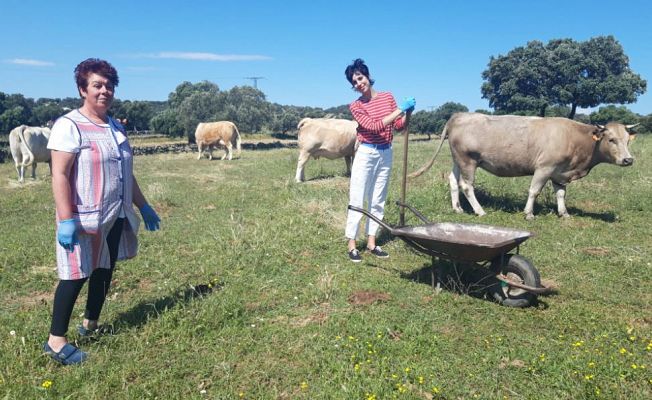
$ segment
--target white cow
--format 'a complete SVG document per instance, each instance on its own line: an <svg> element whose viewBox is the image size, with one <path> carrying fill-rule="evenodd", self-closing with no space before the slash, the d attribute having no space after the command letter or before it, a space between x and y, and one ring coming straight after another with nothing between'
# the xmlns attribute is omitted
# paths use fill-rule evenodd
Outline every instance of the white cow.
<svg viewBox="0 0 652 400"><path fill-rule="evenodd" d="M299 131L298 138L299 156L295 178L296 182L302 182L304 179L304 166L311 157L317 159L321 156L330 159L334 159L344 157L346 164L348 174L350 174L352 159L355 153L357 122L344 119L322 118L303 118L298 125Z"/></svg>
<svg viewBox="0 0 652 400"><path fill-rule="evenodd" d="M47 147L50 134L50 128L34 127L30 127L26 125L22 125L13 129L9 134L10 148L17 172L19 182L24 182L24 171L27 166L32 166L32 179L36 178L35 170L38 162L47 162L50 166L50 174L51 172L51 160L50 151Z"/></svg>

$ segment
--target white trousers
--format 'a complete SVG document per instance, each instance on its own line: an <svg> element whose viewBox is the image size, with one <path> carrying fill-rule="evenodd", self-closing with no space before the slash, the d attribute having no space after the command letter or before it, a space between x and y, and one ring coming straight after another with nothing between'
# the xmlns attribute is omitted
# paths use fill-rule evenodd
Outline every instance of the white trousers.
<svg viewBox="0 0 652 400"><path fill-rule="evenodd" d="M383 219L384 211L392 165L392 147L381 150L368 146L360 145L355 155L352 167L350 185L349 204L361 208L366 203L366 210L379 219ZM345 236L349 239L356 239L360 222L363 214L359 212L348 210ZM368 218L366 225L367 235L376 235L379 225L374 221Z"/></svg>

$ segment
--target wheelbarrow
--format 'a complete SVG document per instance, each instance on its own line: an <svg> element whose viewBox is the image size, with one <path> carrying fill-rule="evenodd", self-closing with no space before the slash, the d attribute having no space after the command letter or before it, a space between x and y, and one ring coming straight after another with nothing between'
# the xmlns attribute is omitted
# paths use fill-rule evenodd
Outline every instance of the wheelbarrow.
<svg viewBox="0 0 652 400"><path fill-rule="evenodd" d="M397 201L396 204L413 212L426 225L392 227L365 210L349 204L348 209L362 213L376 222L392 235L401 239L411 247L422 253L429 255L433 258L433 267L431 271L431 282L434 289L438 290L440 286L435 268L436 258L451 261L456 269L458 263L484 266L488 264L499 283L488 287L490 295L502 305L514 307L525 307L531 305L536 299L537 295L551 290L541 285L539 272L528 259L519 254L519 245L534 235L530 231L479 224L455 223L433 223L411 206ZM516 248L516 254L509 253Z"/></svg>

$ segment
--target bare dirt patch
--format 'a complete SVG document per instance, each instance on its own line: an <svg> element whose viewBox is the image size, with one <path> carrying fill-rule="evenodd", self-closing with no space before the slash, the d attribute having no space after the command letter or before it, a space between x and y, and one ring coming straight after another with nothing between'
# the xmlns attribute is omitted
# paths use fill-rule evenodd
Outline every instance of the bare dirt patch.
<svg viewBox="0 0 652 400"><path fill-rule="evenodd" d="M328 319L328 314L323 311L319 311L311 315L304 317L294 318L289 321L290 325L296 327L304 327L310 324L315 323L321 325Z"/></svg>
<svg viewBox="0 0 652 400"><path fill-rule="evenodd" d="M605 247L588 247L586 248L581 249L581 252L586 254L598 256L605 256L609 254L611 250Z"/></svg>
<svg viewBox="0 0 652 400"><path fill-rule="evenodd" d="M545 287L549 288L552 290L557 290L560 288L560 284L554 280L553 279L543 278L541 280L541 284Z"/></svg>
<svg viewBox="0 0 652 400"><path fill-rule="evenodd" d="M518 359L510 360L509 358L505 357L501 359L501 361L498 367L501 369L506 369L504 368L511 367L522 368L526 367L526 363L523 361Z"/></svg>
<svg viewBox="0 0 652 400"><path fill-rule="evenodd" d="M374 291L358 291L351 294L348 299L348 302L353 305L370 305L379 302L383 302L391 300L391 295L387 293L380 292Z"/></svg>
<svg viewBox="0 0 652 400"><path fill-rule="evenodd" d="M38 292L32 293L28 295L22 296L16 296L9 298L5 298L3 301L7 303L7 305L13 306L17 306L21 310L30 310L47 304L53 299L54 291L54 290L48 292Z"/></svg>

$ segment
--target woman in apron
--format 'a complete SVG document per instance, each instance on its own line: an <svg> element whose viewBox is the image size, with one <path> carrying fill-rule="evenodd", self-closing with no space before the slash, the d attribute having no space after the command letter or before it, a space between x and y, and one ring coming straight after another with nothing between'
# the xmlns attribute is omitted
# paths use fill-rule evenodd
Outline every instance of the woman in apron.
<svg viewBox="0 0 652 400"><path fill-rule="evenodd" d="M137 234L140 222L132 205L138 206L147 230L159 230L159 217L148 204L133 174L132 153L123 126L107 114L114 98L114 90L119 81L116 69L105 60L87 59L75 68L75 79L83 104L81 108L71 111L57 120L53 127L48 144L52 160L52 185L56 210L57 232L56 256L59 282L54 295L53 313L49 339L43 346L46 353L57 362L65 365L78 364L87 359L87 353L67 342L66 335L74 305L84 283L89 280L88 295L84 319L78 330L82 336L90 335L98 329L98 321L110 284L116 261L134 257L138 249Z"/></svg>

